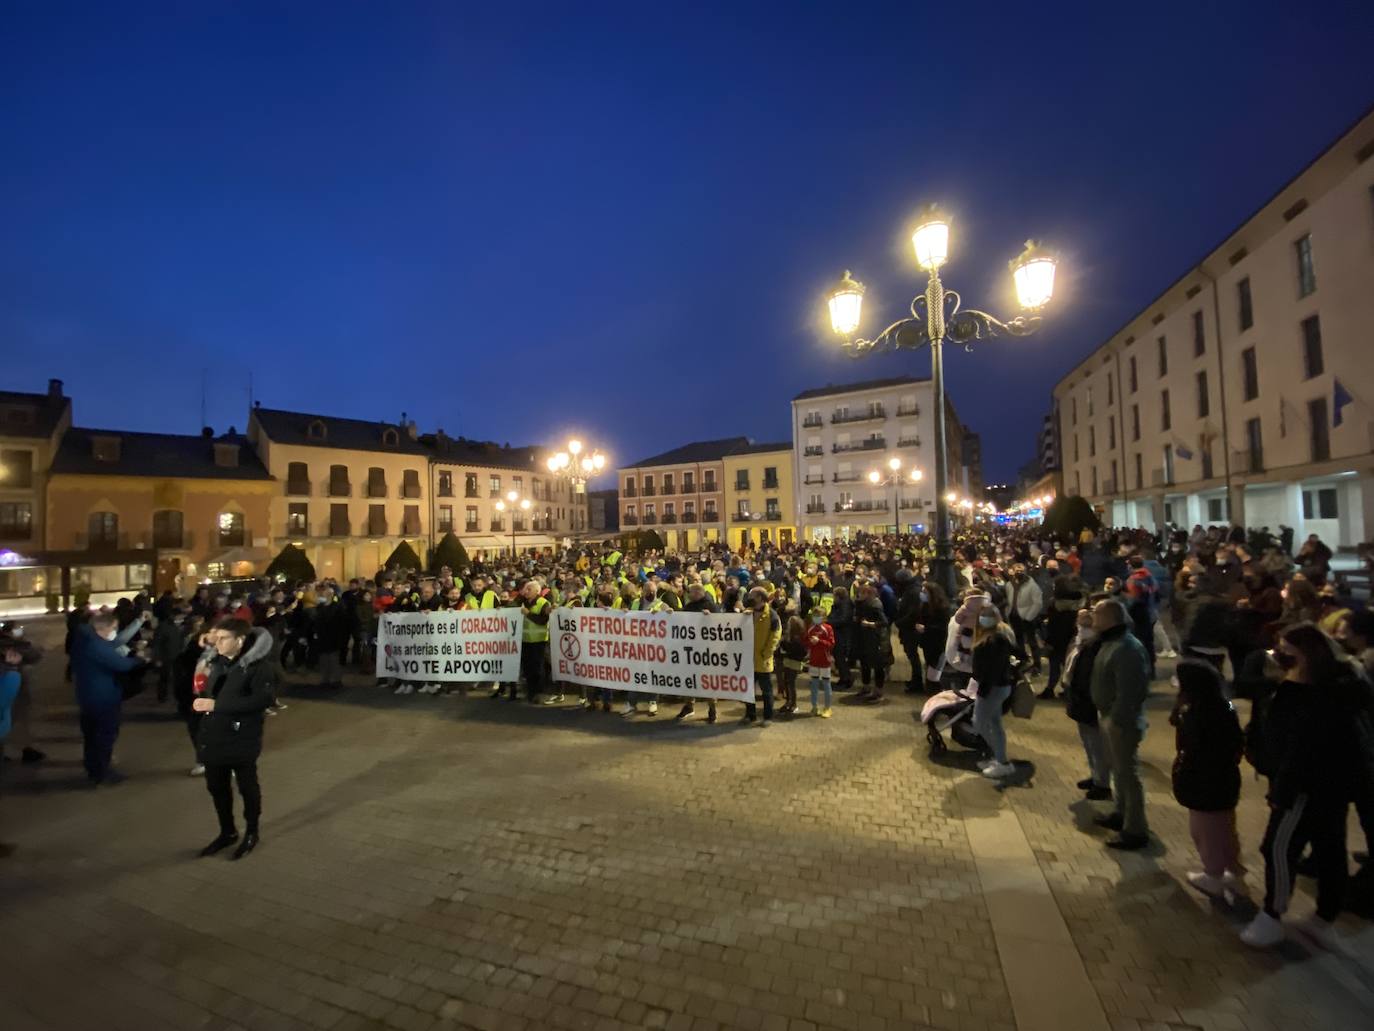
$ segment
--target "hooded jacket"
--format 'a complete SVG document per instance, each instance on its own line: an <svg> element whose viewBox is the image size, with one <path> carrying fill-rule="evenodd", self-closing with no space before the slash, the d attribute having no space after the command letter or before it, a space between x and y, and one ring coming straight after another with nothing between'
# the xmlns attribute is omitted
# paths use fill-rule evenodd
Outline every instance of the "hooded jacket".
<svg viewBox="0 0 1374 1031"><path fill-rule="evenodd" d="M215 710L205 714L200 723L196 741L198 757L203 764L228 765L256 760L261 752L265 711L272 703L275 691L273 663L266 661L272 650L272 637L265 629L256 628L250 631L238 656L231 660L217 655L210 661L207 694L215 700Z"/></svg>
<svg viewBox="0 0 1374 1031"><path fill-rule="evenodd" d="M1169 720L1176 729L1176 756L1172 772L1173 793L1179 804L1191 810L1211 812L1232 810L1238 804L1241 786L1240 763L1244 748L1244 738L1236 712L1224 695L1224 681L1214 665L1202 659L1184 658L1177 665L1179 694Z"/></svg>

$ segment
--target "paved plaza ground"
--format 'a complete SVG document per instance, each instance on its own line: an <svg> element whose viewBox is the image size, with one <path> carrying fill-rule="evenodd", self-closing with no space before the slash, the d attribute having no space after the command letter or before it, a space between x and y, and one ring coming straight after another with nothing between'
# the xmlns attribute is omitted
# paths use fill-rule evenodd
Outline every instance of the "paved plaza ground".
<svg viewBox="0 0 1374 1031"><path fill-rule="evenodd" d="M1355 958L1310 953L1297 943L1256 955L1235 939L1245 917L1202 899L1181 882L1195 863L1183 813L1169 795L1168 680L1158 683L1144 752L1154 846L1145 853L1111 853L1074 783L1085 774L1075 731L1059 703L1041 704L1031 722L1008 719L1013 757L1027 763L1019 783L999 793L957 749L932 763L909 696L866 709L839 702L834 720L799 718L759 730L737 726L732 705L717 725L673 723L674 705L632 720L565 707L533 708L480 697L394 697L357 675L338 696L291 682L289 709L269 722L261 769L266 799L262 846L242 862L192 858L217 830L204 782L186 775L193 758L184 728L148 696L130 703L116 757L130 780L115 788L84 788L79 739L59 649L37 674L46 764L5 767L0 835L20 847L0 868L0 1029L46 1029L541 1029L955 1029L959 1031L1211 1031L1374 1027L1374 928L1343 917ZM1241 823L1254 887L1262 880L1256 848L1264 818L1261 785L1247 776ZM1304 883L1294 912L1311 911L1310 884Z"/></svg>

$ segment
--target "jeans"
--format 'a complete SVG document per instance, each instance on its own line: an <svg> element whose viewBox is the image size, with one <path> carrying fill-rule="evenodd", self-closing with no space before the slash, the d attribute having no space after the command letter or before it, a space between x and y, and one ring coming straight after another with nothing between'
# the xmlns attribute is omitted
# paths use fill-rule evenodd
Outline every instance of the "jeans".
<svg viewBox="0 0 1374 1031"><path fill-rule="evenodd" d="M1100 725L1079 723L1078 730L1088 763L1093 786L1099 788L1108 788L1110 784L1110 761Z"/></svg>
<svg viewBox="0 0 1374 1031"><path fill-rule="evenodd" d="M83 765L88 776L94 783L103 780L110 770L113 749L119 733L121 712L119 705L111 708L83 709L80 714L80 725L83 737Z"/></svg>
<svg viewBox="0 0 1374 1031"><path fill-rule="evenodd" d="M810 676L810 695L812 708L817 708L820 690L823 684L824 702L823 709L831 709L833 700L831 681L829 677Z"/></svg>
<svg viewBox="0 0 1374 1031"><path fill-rule="evenodd" d="M1122 834L1141 838L1149 834L1146 820L1144 788L1141 778L1138 750L1144 733L1135 725L1118 726L1103 716L1100 724L1111 765L1117 810L1122 820Z"/></svg>
<svg viewBox="0 0 1374 1031"><path fill-rule="evenodd" d="M755 683L762 693L763 703L763 717L765 721L771 721L774 715L772 673L755 671ZM757 718L757 708L755 702L751 701L745 705L745 714L748 719L753 720Z"/></svg>
<svg viewBox="0 0 1374 1031"><path fill-rule="evenodd" d="M257 834L261 811L261 795L255 760L243 763L229 764L206 764L205 771L206 786L213 800L222 833L226 835L236 833L231 778L237 780L239 792L243 799L244 817L247 834Z"/></svg>
<svg viewBox="0 0 1374 1031"><path fill-rule="evenodd" d="M1002 708L1013 688L1009 685L987 689L986 695L980 694L975 703L972 721L974 730L979 734L992 752L997 762L1004 764L1008 762L1006 736L1002 718Z"/></svg>

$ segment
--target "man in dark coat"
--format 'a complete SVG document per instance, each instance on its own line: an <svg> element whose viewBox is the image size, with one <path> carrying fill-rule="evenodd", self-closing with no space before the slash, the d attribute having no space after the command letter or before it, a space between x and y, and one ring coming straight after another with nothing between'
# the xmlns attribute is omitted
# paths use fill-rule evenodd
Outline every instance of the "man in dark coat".
<svg viewBox="0 0 1374 1031"><path fill-rule="evenodd" d="M101 611L76 628L71 651L71 664L83 738L83 766L92 785L120 783L125 776L111 768L112 753L119 731L124 690L121 675L143 667L143 659L122 653L121 646L142 627L142 618L136 618L121 634L117 629L117 618L111 613Z"/></svg>
<svg viewBox="0 0 1374 1031"><path fill-rule="evenodd" d="M351 635L351 614L335 599L333 587L321 587L314 615L313 631L321 678L321 687L341 689L343 685L340 659Z"/></svg>
<svg viewBox="0 0 1374 1031"><path fill-rule="evenodd" d="M210 662L205 690L193 703L194 711L203 715L197 733L197 755L205 768L206 786L213 800L220 825L220 835L202 850L201 856L213 855L239 840L234 818L232 783L236 779L244 805L245 835L232 857L237 861L252 851L258 842L261 799L256 764L261 752L265 714L275 697L274 664L267 660L272 650L272 638L265 630L252 628L247 622L233 618L222 620L203 640L216 651Z"/></svg>

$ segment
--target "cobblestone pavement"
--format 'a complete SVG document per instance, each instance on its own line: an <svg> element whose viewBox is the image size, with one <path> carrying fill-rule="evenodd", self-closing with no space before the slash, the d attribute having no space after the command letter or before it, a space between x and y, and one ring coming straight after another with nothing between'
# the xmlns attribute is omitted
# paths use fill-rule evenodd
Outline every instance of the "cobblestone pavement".
<svg viewBox="0 0 1374 1031"><path fill-rule="evenodd" d="M1157 697L1145 755L1154 849L1126 856L1107 851L1074 784L1084 773L1075 733L1058 704L1042 704L1031 722L1009 720L1013 754L1034 770L1000 795L956 748L939 764L930 761L909 697L872 709L839 703L833 721L801 717L760 730L738 726L725 706L720 724L674 724L669 703L654 720L456 697L392 697L358 676L336 697L293 683L290 708L270 721L262 770L266 806L262 846L243 862L191 858L216 830L204 784L187 776L192 756L184 729L147 696L129 704L117 756L128 782L96 791L82 786L79 739L59 657L43 663L38 675L44 765L6 765L0 831L20 849L0 866L0 1027L65 1029L536 1028L956 1029L1037 1031L1082 980L1088 1002L1054 1026L1140 1031L1370 1027L1374 1006L1374 931L1345 918L1356 958L1314 955L1294 943L1273 954L1250 954L1234 938L1243 916L1215 907L1180 884L1193 859L1184 816L1168 795L1167 681ZM1001 888L990 908L983 820L1029 845L1019 873L1031 875L1072 939L1060 953L1002 931L1035 893ZM1259 786L1247 781L1241 832L1252 857L1263 817Z"/></svg>

